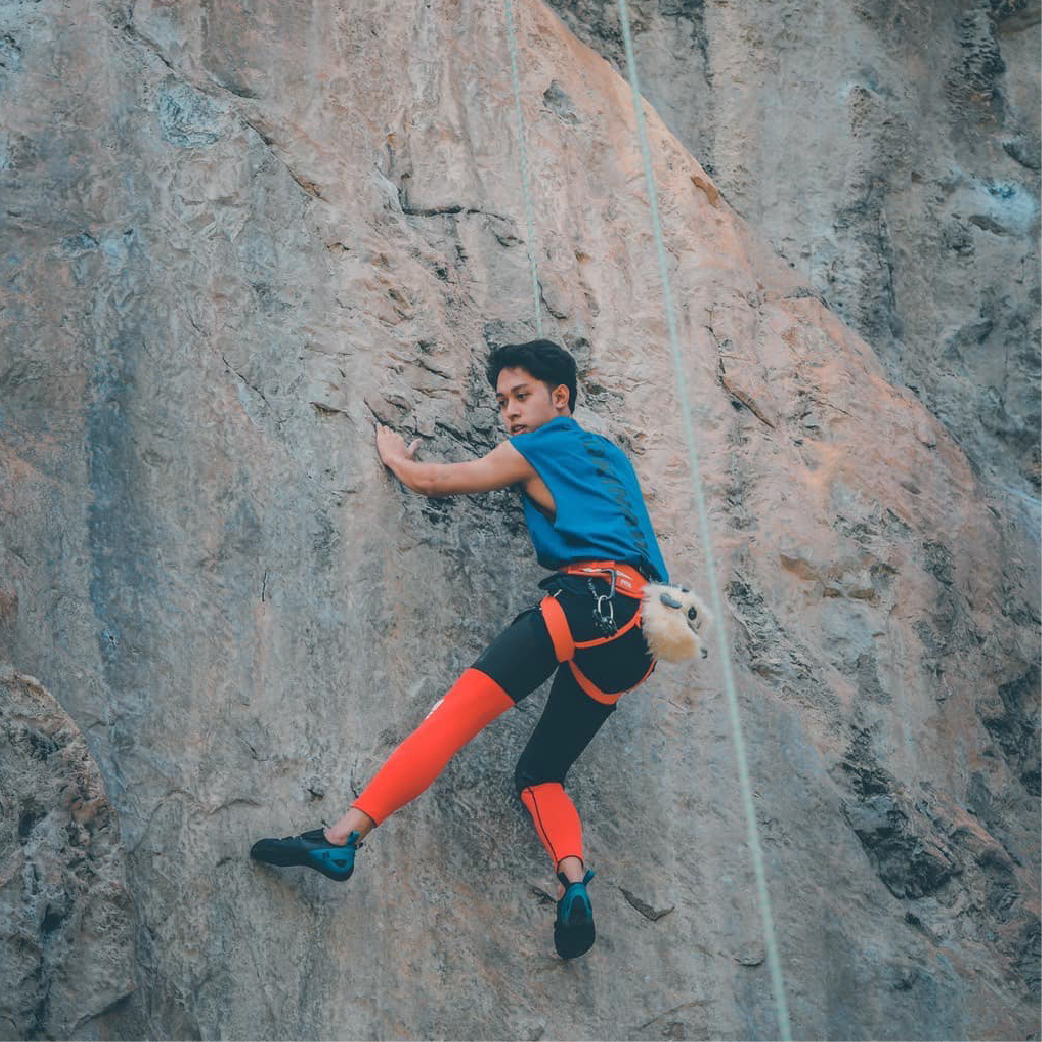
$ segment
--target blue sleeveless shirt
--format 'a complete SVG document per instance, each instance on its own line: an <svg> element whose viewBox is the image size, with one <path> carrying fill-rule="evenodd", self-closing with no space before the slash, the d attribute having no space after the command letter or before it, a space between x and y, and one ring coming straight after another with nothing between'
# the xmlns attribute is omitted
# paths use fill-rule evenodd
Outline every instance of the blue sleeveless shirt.
<svg viewBox="0 0 1042 1042"><path fill-rule="evenodd" d="M525 518L539 564L553 571L565 564L586 560L612 560L641 569L656 581L668 582L668 574L651 524L637 476L625 454L609 440L583 429L572 417L560 416L532 431L526 431L510 439L515 448L528 460L550 491L556 504L556 520L552 523L526 494L523 498Z"/></svg>

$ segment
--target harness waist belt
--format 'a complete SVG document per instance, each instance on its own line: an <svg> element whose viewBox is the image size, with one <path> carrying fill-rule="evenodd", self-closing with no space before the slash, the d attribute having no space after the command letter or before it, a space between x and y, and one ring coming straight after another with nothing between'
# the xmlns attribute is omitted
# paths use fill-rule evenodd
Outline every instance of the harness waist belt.
<svg viewBox="0 0 1042 1042"><path fill-rule="evenodd" d="M599 561L597 562L580 562L564 565L557 569L561 573L572 575L598 575L610 578L611 573L615 572L615 585L617 591L636 599L640 599L649 580L631 566L610 561Z"/></svg>

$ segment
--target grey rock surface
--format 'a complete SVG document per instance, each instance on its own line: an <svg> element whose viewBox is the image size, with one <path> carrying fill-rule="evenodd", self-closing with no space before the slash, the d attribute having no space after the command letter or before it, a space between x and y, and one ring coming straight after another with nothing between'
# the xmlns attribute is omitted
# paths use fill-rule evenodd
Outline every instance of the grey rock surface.
<svg viewBox="0 0 1042 1042"><path fill-rule="evenodd" d="M371 835L348 886L250 863L251 841L329 823L493 636L536 597L538 576L514 492L431 501L402 490L374 452L374 418L423 441L422 458L451 462L485 452L503 437L483 371L488 347L534 333L510 64L499 5L372 2L197 5L42 2L1 5L0 263L0 657L39 677L80 728L118 814L135 914L133 996L94 1025L121 1038L774 1038L777 1031L718 661L698 671L663 668L618 711L568 779L584 823L600 937L590 957L565 965L553 955L550 866L512 789L513 766L542 706L538 695L479 735L426 794ZM707 172L646 107L725 611L794 1033L803 1038L1039 1037L1038 540L1031 515L990 493L949 431L734 209ZM581 368L579 422L618 441L633 457L672 574L706 587L628 87L541 3L516 3L544 330L573 349Z"/></svg>
<svg viewBox="0 0 1042 1042"><path fill-rule="evenodd" d="M79 729L35 679L0 666L0 1037L7 1039L97 1038L102 1017L134 991L134 914L126 877L126 858L115 812Z"/></svg>
<svg viewBox="0 0 1042 1042"><path fill-rule="evenodd" d="M642 91L680 141L698 158L730 205L757 229L838 315L874 347L892 381L907 386L948 429L999 497L1040 496L1040 278L1039 223L1041 5L1038 0L785 0L765 4L725 0L628 0ZM617 0L549 0L570 29L626 74Z"/></svg>

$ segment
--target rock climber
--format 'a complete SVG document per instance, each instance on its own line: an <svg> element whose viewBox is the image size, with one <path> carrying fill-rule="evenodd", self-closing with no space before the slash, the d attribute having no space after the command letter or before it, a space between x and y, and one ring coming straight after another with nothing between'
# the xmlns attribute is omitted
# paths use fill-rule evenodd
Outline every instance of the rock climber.
<svg viewBox="0 0 1042 1042"><path fill-rule="evenodd" d="M572 416L576 401L576 366L571 354L552 341L540 339L498 348L490 356L486 369L508 437L480 460L443 464L415 460L418 439L407 447L401 435L378 423L375 440L382 461L410 491L435 497L518 487L538 563L553 573L538 584L547 594L504 629L390 756L344 815L332 826L281 839L261 839L250 849L253 858L278 866L306 866L340 882L349 879L362 838L430 786L453 755L499 715L515 706L555 673L544 710L515 768L515 786L564 889L557 906L554 945L564 960L581 956L596 940L588 884L595 873L585 870L579 814L564 787L566 774L625 694L644 681L657 664L641 632L640 597L645 583L669 581L637 477L625 454L610 440L583 429Z"/></svg>

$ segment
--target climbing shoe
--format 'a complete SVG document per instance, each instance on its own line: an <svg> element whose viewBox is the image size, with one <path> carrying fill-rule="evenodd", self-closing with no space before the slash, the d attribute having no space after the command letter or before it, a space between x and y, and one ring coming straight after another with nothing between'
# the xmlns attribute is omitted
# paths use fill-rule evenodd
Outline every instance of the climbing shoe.
<svg viewBox="0 0 1042 1042"><path fill-rule="evenodd" d="M562 872L558 877L567 890L558 902L554 934L556 950L563 960L572 959L585 954L595 941L596 933L591 906L585 885L596 875L593 871L587 871L581 882L570 882Z"/></svg>
<svg viewBox="0 0 1042 1042"><path fill-rule="evenodd" d="M258 841L251 847L250 856L255 859L278 867L301 866L313 869L334 881L347 881L353 873L356 850L362 846L357 832L350 833L346 844L342 846L331 844L325 837L323 829L319 828L297 836L285 837L281 839L267 838Z"/></svg>

